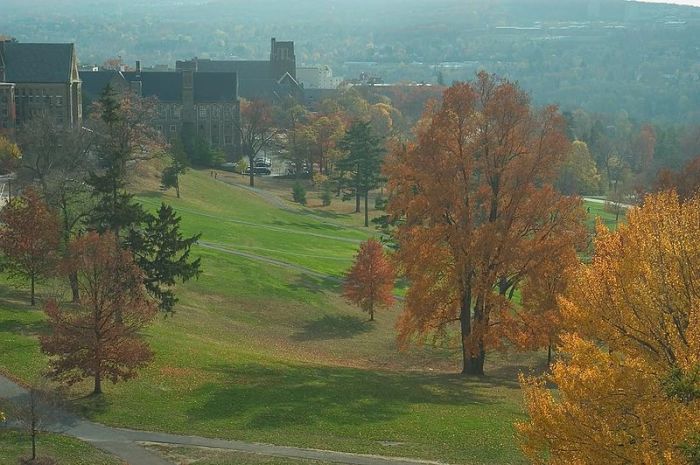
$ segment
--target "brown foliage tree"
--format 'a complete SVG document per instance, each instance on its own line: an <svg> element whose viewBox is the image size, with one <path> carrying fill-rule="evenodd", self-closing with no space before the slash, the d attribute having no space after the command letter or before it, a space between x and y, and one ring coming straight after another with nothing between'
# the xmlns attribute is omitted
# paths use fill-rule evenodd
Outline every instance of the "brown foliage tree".
<svg viewBox="0 0 700 465"><path fill-rule="evenodd" d="M654 189L657 192L671 189L675 190L681 199L689 199L700 190L700 155L687 162L685 166L677 173L668 169L663 169L659 171L655 184Z"/></svg>
<svg viewBox="0 0 700 465"><path fill-rule="evenodd" d="M236 128L239 134L243 156L247 158L250 168L249 183L252 188L254 185L254 174L255 158L262 150L270 145L276 136L278 132L275 125L272 109L269 104L261 100L241 101L241 112L240 119Z"/></svg>
<svg viewBox="0 0 700 465"><path fill-rule="evenodd" d="M411 283L399 327L399 341L404 344L415 338L424 339L428 334L449 335L450 324L458 322L463 356L463 373L482 375L487 348L499 345L505 332L502 328L512 320L512 290L535 268L548 260L556 264L584 238L583 213L579 199L563 197L551 185L570 146L564 134L562 118L553 106L536 112L531 109L528 96L511 83L497 80L485 73L480 73L475 83L459 83L446 90L442 104L429 110L416 128L417 142L395 150L386 165L390 195L388 211L395 220L401 220L396 233L398 262Z"/></svg>
<svg viewBox="0 0 700 465"><path fill-rule="evenodd" d="M91 233L74 241L71 246L71 257L65 265L65 271L77 273L80 290L80 299L77 305L63 308L55 301L47 302L45 309L52 334L41 337L42 352L54 357L51 361L52 376L71 384L88 377L94 378L94 394L100 394L102 390L101 384L104 377L114 383L135 377L137 369L146 365L153 358L150 349L138 332L156 316L157 308L148 298L143 283L143 274L134 261L131 253L120 248L111 233L101 235Z"/></svg>
<svg viewBox="0 0 700 465"><path fill-rule="evenodd" d="M377 307L390 307L394 302L393 292L395 277L394 267L384 252L382 244L375 239L369 239L361 244L358 254L345 279L343 291L344 297L370 315L370 321L374 321L374 314Z"/></svg>
<svg viewBox="0 0 700 465"><path fill-rule="evenodd" d="M57 263L60 240L60 224L58 218L41 199L37 192L30 188L20 197L12 199L0 212L0 251L4 254L5 260L4 266L12 277L30 280L30 297L31 305L35 305L35 285L38 280L51 274L54 270Z"/></svg>

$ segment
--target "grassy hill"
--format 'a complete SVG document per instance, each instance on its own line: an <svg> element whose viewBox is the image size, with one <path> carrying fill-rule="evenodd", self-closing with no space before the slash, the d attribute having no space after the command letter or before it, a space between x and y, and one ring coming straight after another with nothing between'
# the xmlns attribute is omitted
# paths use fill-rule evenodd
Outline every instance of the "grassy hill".
<svg viewBox="0 0 700 465"><path fill-rule="evenodd" d="M203 232L202 243L194 252L202 258L204 272L200 279L179 287L181 302L174 317L160 319L146 331L157 360L134 381L106 387L106 394L98 401L86 397L88 385L73 388L73 406L94 420L118 426L356 452L415 457L465 464L522 464L515 440L513 422L522 417L521 397L516 380L517 372L541 365L541 355L489 355L486 379L469 379L455 374L459 354L452 348L415 348L399 353L394 339L398 308L378 314L374 323L339 298L337 277L349 266L358 244L372 232L351 226L353 219L341 213L322 214L210 178L209 172L191 172L182 181L182 200L153 189L155 182L141 184L139 198L150 209L164 201L173 205L181 215L186 233ZM27 381L45 369L46 359L39 352L36 336L45 329L42 311L26 306L27 295L0 281L0 370ZM53 286L47 284L40 289L48 293Z"/></svg>

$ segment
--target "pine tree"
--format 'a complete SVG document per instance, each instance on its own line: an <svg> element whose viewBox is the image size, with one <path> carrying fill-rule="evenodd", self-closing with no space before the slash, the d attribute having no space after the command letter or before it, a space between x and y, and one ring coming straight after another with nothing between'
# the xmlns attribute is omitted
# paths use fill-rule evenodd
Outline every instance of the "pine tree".
<svg viewBox="0 0 700 465"><path fill-rule="evenodd" d="M344 191L344 199L355 197L356 204L355 213L361 212L360 203L364 197L365 221L365 226L369 227L368 199L370 190L377 188L381 181L381 167L384 150L381 139L374 135L370 123L362 121L355 121L348 130L337 146L347 154L337 162L338 173L336 177L340 190Z"/></svg>
<svg viewBox="0 0 700 465"><path fill-rule="evenodd" d="M156 214L147 214L142 227L138 230L132 229L127 238L126 244L134 254L136 262L145 273L144 283L147 291L158 303L159 309L167 314L173 313L175 304L179 301L174 295L173 287L177 281L185 282L192 278L198 277L201 272L201 259L190 260L191 247L199 240L201 233L188 238L183 238L180 228L181 218L176 215L172 207L162 203Z"/></svg>
<svg viewBox="0 0 700 465"><path fill-rule="evenodd" d="M175 188L176 192L176 197L180 199L180 176L188 170L190 165L186 155L183 143L178 139L172 147L169 153L171 160L171 164L163 170L161 181L161 187L164 189Z"/></svg>

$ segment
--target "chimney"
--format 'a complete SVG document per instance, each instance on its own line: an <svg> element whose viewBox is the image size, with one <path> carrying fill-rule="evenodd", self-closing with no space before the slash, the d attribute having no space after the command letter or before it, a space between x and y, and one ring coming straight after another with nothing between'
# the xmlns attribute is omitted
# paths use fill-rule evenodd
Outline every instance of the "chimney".
<svg viewBox="0 0 700 465"><path fill-rule="evenodd" d="M135 64L136 72L139 73L141 72L141 64L140 60L136 60L136 66Z"/></svg>

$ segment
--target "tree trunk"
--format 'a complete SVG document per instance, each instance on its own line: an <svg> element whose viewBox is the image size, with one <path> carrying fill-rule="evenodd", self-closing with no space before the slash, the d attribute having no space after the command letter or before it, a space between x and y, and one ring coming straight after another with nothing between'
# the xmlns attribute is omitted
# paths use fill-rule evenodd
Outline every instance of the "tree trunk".
<svg viewBox="0 0 700 465"><path fill-rule="evenodd" d="M551 367L552 355L552 343L548 344L548 351L547 366L548 368Z"/></svg>
<svg viewBox="0 0 700 465"><path fill-rule="evenodd" d="M462 374L468 374L468 365L467 363L471 356L471 351L467 344L467 339L471 333L471 291L469 288L465 293L462 301L460 315L460 326L463 361L463 365Z"/></svg>
<svg viewBox="0 0 700 465"><path fill-rule="evenodd" d="M369 227L369 223L368 212L369 212L368 207L368 191L366 191L364 195L364 222L365 227Z"/></svg>
<svg viewBox="0 0 700 465"><path fill-rule="evenodd" d="M31 306L35 306L35 275L31 273L30 280L30 296Z"/></svg>
<svg viewBox="0 0 700 465"><path fill-rule="evenodd" d="M355 213L360 213L361 211L360 203L361 201L360 178L360 170L358 165L357 169L357 173L355 179L355 190L356 204L356 208Z"/></svg>
<svg viewBox="0 0 700 465"><path fill-rule="evenodd" d="M176 198L178 198L179 200L180 196L179 181L180 180L176 180L175 186L176 194Z"/></svg>
<svg viewBox="0 0 700 465"><path fill-rule="evenodd" d="M102 394L101 381L101 375L99 371L95 373L94 382L94 386L93 395L98 395Z"/></svg>
<svg viewBox="0 0 700 465"><path fill-rule="evenodd" d="M467 375L482 376L484 375L485 351L481 347L477 355L470 355L468 359L465 361L463 374Z"/></svg>
<svg viewBox="0 0 700 465"><path fill-rule="evenodd" d="M72 296L72 302L77 303L80 298L80 294L78 281L77 272L72 272L68 275Z"/></svg>
<svg viewBox="0 0 700 465"><path fill-rule="evenodd" d="M484 372L485 352L483 339L480 339L477 344L476 350L474 350L473 343L469 346L466 342L467 338L472 335L473 328L471 318L471 308L466 307L466 298L460 316L462 335L463 363L462 374L466 375L483 376ZM477 298L474 310L474 324L483 324L484 312L482 299ZM471 298L469 298L469 303L471 302ZM465 320L468 322L466 325Z"/></svg>
<svg viewBox="0 0 700 465"><path fill-rule="evenodd" d="M36 437L37 433L35 428L33 425L32 430L31 436L32 446L32 460L36 460Z"/></svg>

